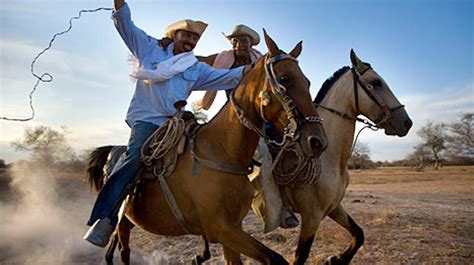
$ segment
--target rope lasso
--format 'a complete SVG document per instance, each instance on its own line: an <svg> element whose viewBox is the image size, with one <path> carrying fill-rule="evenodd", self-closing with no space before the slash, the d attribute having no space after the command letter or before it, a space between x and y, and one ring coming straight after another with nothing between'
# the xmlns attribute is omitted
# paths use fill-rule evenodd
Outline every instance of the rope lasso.
<svg viewBox="0 0 474 265"><path fill-rule="evenodd" d="M11 118L4 116L0 117L0 119L8 121L17 121L24 122L29 121L33 119L35 115L35 109L33 105L33 95L37 88L40 82L48 83L53 81L53 77L50 73L46 72L40 75L35 74L34 70L34 66L38 58L48 50L50 49L53 43L58 36L68 33L72 28L72 21L80 18L83 13L88 13L100 11L100 10L111 11L114 9L112 8L101 7L96 9L86 10L80 10L77 16L70 18L69 23L69 28L61 32L55 33L49 42L47 47L37 54L31 63L30 69L31 73L37 80L34 86L29 94L29 104L31 111L31 116L27 118Z"/></svg>
<svg viewBox="0 0 474 265"><path fill-rule="evenodd" d="M185 130L185 121L177 117L174 117L168 120L153 133L145 142L142 146L141 151L141 160L144 164L148 166L152 165L152 162L165 156L169 151L177 146ZM152 151L149 153L147 152Z"/></svg>
<svg viewBox="0 0 474 265"><path fill-rule="evenodd" d="M272 168L273 177L276 183L284 186L288 185L293 188L300 189L311 185L318 181L321 171L321 164L319 158L315 159L309 159L302 156L297 152L294 142L288 142L282 147L268 146L274 151L279 151L272 163ZM284 168L284 163L288 158L292 153L297 158L297 162L293 163L291 168Z"/></svg>

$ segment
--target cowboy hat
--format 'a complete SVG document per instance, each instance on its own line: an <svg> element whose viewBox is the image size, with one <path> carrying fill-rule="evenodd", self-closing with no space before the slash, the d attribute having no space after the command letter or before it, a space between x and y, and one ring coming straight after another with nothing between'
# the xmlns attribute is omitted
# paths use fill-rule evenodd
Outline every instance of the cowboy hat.
<svg viewBox="0 0 474 265"><path fill-rule="evenodd" d="M207 26L207 23L200 21L196 21L189 19L184 19L186 20L181 20L174 23L166 27L164 31L164 35L169 38L173 39L173 35L175 31L182 30L192 32L196 34L200 37L205 30Z"/></svg>
<svg viewBox="0 0 474 265"><path fill-rule="evenodd" d="M230 40L232 38L236 36L243 35L248 35L251 39L251 44L254 45L258 45L259 41L260 43L260 38L257 32L245 25L241 24L240 24L236 26L235 27L233 31L230 35L226 35L223 33L221 34L225 35L223 36Z"/></svg>

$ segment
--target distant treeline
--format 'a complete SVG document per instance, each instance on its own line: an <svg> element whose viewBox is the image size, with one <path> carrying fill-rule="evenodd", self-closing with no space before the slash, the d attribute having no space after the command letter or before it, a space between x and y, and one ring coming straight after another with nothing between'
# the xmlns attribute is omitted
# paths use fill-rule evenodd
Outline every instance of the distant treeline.
<svg viewBox="0 0 474 265"><path fill-rule="evenodd" d="M366 160L360 161L360 160L356 163L352 160L350 160L348 165L349 169L372 169L380 167L410 167L414 168L435 167L435 162L433 159L429 159L425 160L423 164L420 164L419 161L407 159L401 159L403 160L389 161L378 161ZM439 166L470 166L474 165L474 158L464 157L454 157L450 159L441 159L439 162Z"/></svg>
<svg viewBox="0 0 474 265"><path fill-rule="evenodd" d="M379 167L392 167L398 166L422 168L432 165L436 169L441 165L474 165L474 113L465 113L460 115L459 120L448 123L436 123L428 120L424 126L417 133L422 142L413 147L413 152L409 153L404 159L390 162L386 161L371 161L370 152L368 145L359 141L353 148L353 152L348 164L349 169L367 169ZM30 153L29 160L18 161L18 163L28 163L46 167L50 170L78 172L85 169L90 150L86 150L79 152L74 151L68 143L67 136L70 132L66 127L61 127L59 131L46 126L28 127L24 132L24 136L10 144L18 151L26 151ZM0 168L6 168L4 160L0 160Z"/></svg>

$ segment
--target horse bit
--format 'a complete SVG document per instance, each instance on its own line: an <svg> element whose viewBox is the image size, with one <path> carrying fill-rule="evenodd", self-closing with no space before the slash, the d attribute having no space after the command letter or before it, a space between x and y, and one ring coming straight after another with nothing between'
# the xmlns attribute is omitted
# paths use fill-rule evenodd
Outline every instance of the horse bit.
<svg viewBox="0 0 474 265"><path fill-rule="evenodd" d="M244 111L235 103L234 93L232 92L229 98L232 105L237 116L243 125L256 133L268 143L280 147L284 145L287 139L294 142L299 138L298 127L299 122L296 118L303 118L301 122L317 123L322 124L323 119L317 116L304 116L296 107L292 99L286 94L287 88L283 85L280 82L276 77L273 65L282 60L287 59L297 62L299 61L292 56L287 54L279 54L270 58L268 54L265 57L265 70L266 76L264 86L259 96L261 100L259 105L261 118L265 121L268 121L264 113L264 107L270 103L271 97L266 89L269 84L273 93L281 103L289 121L282 132L284 132L281 143L268 138L263 130L259 128L245 116Z"/></svg>

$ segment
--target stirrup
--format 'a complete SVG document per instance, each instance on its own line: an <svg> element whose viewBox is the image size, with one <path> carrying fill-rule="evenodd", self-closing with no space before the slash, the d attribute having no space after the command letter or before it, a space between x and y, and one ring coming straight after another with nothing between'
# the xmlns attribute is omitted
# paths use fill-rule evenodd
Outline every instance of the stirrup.
<svg viewBox="0 0 474 265"><path fill-rule="evenodd" d="M106 219L101 219L97 220L87 232L84 237L85 240L95 245L100 247L104 247L108 244L110 237L113 232L115 228L115 227L111 225L111 222L109 218L104 218Z"/></svg>

